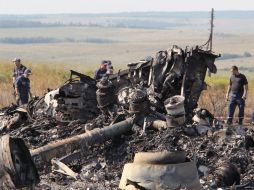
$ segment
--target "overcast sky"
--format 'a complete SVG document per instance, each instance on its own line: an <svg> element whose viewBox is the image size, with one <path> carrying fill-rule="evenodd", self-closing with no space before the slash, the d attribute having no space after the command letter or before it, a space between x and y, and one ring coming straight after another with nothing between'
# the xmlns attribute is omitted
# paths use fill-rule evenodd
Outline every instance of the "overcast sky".
<svg viewBox="0 0 254 190"><path fill-rule="evenodd" d="M0 14L30 14L53 13L94 13L117 12L122 12L145 11L209 11L212 7L216 10L254 10L254 0L0 0Z"/></svg>

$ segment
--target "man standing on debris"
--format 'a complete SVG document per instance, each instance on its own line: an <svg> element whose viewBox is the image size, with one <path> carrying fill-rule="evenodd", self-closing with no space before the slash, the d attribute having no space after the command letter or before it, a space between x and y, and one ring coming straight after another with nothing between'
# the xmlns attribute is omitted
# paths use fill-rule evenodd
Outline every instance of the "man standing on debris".
<svg viewBox="0 0 254 190"><path fill-rule="evenodd" d="M18 106L19 105L27 104L29 99L29 94L31 99L32 96L30 90L30 83L29 76L31 75L31 71L30 69L26 69L24 72L24 74L18 77L15 83L16 101Z"/></svg>
<svg viewBox="0 0 254 190"><path fill-rule="evenodd" d="M238 67L236 66L232 66L231 69L232 76L230 77L230 81L227 92L226 97L227 101L229 101L228 110L227 124L230 125L232 124L233 120L233 118L236 106L238 106L239 110L239 116L238 114L239 119L238 121L239 125L242 125L244 117L244 115L245 101L247 97L248 87L248 82L246 76L240 73L239 74Z"/></svg>
<svg viewBox="0 0 254 190"><path fill-rule="evenodd" d="M99 69L95 71L94 79L97 80L101 79L102 77L106 75L108 63L107 61L103 60L101 63L101 64Z"/></svg>

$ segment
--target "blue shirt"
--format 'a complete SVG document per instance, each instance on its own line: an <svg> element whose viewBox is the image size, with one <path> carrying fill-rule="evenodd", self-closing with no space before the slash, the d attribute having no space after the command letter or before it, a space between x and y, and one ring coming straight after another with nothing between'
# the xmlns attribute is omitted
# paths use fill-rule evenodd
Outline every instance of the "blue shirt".
<svg viewBox="0 0 254 190"><path fill-rule="evenodd" d="M96 70L95 73L94 78L95 80L99 80L100 79L106 75L107 69L104 69L106 70L99 68L101 69Z"/></svg>
<svg viewBox="0 0 254 190"><path fill-rule="evenodd" d="M21 97L22 96L28 96L30 91L30 82L29 78L27 78L22 75L23 76L19 76L16 80L16 86Z"/></svg>

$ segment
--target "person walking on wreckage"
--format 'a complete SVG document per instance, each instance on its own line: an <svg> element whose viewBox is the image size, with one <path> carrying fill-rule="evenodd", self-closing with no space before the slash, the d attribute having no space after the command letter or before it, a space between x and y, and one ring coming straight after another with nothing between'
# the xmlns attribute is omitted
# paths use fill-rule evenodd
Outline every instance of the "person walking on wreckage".
<svg viewBox="0 0 254 190"><path fill-rule="evenodd" d="M232 126L234 113L235 111L237 105L239 109L238 119L239 117L238 124L241 125L243 124L244 117L245 101L247 97L248 89L248 83L247 79L245 75L240 73L237 66L233 66L232 65L231 70L232 75L231 75L229 84L226 96L227 101L229 101L228 107L227 124Z"/></svg>
<svg viewBox="0 0 254 190"><path fill-rule="evenodd" d="M30 69L26 69L24 72L24 74L18 77L16 80L15 84L16 100L17 105L23 105L28 103L29 97L29 95L31 99L32 95L30 91L30 81L29 77L32 73Z"/></svg>

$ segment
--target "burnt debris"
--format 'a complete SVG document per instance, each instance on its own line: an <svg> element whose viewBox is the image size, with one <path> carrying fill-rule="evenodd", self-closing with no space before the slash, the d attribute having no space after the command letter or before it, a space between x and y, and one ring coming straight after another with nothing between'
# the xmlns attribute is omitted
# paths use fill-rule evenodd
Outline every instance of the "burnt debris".
<svg viewBox="0 0 254 190"><path fill-rule="evenodd" d="M40 175L41 181L37 186L44 189L51 189L52 185L57 188L74 189L118 189L124 165L128 163L134 163L131 167L133 171L137 170L134 157L139 152L160 152L167 151L171 161L176 159L180 154L185 156L178 162L163 162L160 169L172 167L181 169L182 177L175 185L165 183L162 179L160 183L177 189L192 187L193 184L185 182L191 179L184 174L184 170L176 164L188 165L193 175L196 189L211 189L220 187L226 189L233 187L249 189L253 188L254 174L254 131L250 128L227 128L207 110L198 108L198 101L202 91L206 89L205 79L207 70L215 74L217 70L214 61L219 56L208 50L204 50L200 47L182 49L176 45L172 48L164 51L159 51L154 58L150 57L135 63L128 64L128 68L112 75L106 76L99 81L77 72L71 71L70 79L57 89L49 92L42 97L38 97L29 102L25 109L12 106L1 110L0 123L0 134L23 139L30 151L25 154L27 158L34 161ZM133 186L139 189L156 189L154 184L148 184L135 181L135 177L125 174L124 185L120 185L124 190L125 186ZM38 183L37 177L29 179L30 175L26 175L20 182L24 186L30 186ZM0 187L6 188L6 181L2 177ZM27 161L21 159L21 163L30 166ZM5 161L0 160L0 167L4 167ZM14 170L20 175L25 170ZM143 167L143 172L152 171ZM7 174L0 171L1 177ZM15 188L22 187L14 183ZM5 155L4 151L0 150L1 155ZM155 167L156 163L149 163ZM161 172L158 176L165 174ZM143 176L138 176L143 180Z"/></svg>

